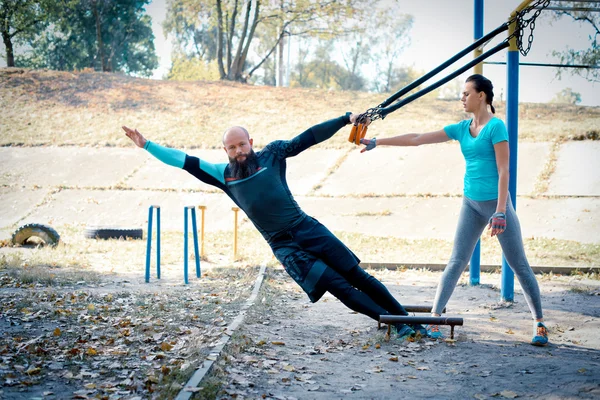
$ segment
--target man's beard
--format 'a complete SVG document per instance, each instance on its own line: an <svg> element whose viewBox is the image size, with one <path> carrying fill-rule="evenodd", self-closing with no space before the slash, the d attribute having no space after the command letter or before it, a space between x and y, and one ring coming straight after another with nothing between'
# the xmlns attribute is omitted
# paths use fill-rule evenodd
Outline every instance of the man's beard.
<svg viewBox="0 0 600 400"><path fill-rule="evenodd" d="M243 161L239 161L235 158L229 157L229 164L231 176L236 179L244 179L250 176L256 172L259 168L258 160L255 152L251 149L249 153L244 155L247 157Z"/></svg>

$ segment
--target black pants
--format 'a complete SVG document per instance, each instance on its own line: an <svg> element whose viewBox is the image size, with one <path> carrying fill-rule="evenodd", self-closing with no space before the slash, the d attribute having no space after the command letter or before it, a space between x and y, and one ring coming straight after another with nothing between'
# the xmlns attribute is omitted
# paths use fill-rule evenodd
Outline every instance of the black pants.
<svg viewBox="0 0 600 400"><path fill-rule="evenodd" d="M343 275L330 268L326 268L317 285L322 290L330 293L341 301L346 306L355 311L368 316L379 322L379 315L408 315L407 311L401 305L381 282L363 270L360 266L356 266L347 271L342 271Z"/></svg>

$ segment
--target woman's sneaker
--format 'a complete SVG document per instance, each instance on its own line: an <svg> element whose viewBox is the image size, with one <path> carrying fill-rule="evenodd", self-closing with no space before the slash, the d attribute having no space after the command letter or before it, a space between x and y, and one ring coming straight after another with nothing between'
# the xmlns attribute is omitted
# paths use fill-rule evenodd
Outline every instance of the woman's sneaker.
<svg viewBox="0 0 600 400"><path fill-rule="evenodd" d="M546 346L548 343L548 331L546 327L543 323L544 322L537 322L534 328L535 328L534 336L531 342L532 345L539 346Z"/></svg>
<svg viewBox="0 0 600 400"><path fill-rule="evenodd" d="M439 339L443 338L443 336L441 332L440 333L439 325L428 325L427 333L427 337L428 336L433 339Z"/></svg>
<svg viewBox="0 0 600 400"><path fill-rule="evenodd" d="M399 339L404 340L409 337L411 337L415 335L415 331L409 326L404 324L396 324L395 326L397 335Z"/></svg>
<svg viewBox="0 0 600 400"><path fill-rule="evenodd" d="M426 328L419 324L416 324L411 326L411 327L415 332L415 334L419 335L423 338L428 336L428 333Z"/></svg>

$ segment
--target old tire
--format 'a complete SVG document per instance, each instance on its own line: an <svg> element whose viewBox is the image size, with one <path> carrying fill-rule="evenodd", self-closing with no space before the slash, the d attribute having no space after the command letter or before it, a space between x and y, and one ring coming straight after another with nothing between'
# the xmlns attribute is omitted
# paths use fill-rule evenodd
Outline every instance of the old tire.
<svg viewBox="0 0 600 400"><path fill-rule="evenodd" d="M108 227L85 227L84 237L91 239L143 239L143 230L139 228L130 228Z"/></svg>
<svg viewBox="0 0 600 400"><path fill-rule="evenodd" d="M40 241L49 246L54 247L60 242L60 235L51 227L47 225L32 223L21 226L13 233L12 242L15 245L24 245L29 242L39 244ZM29 240L33 238L35 240Z"/></svg>

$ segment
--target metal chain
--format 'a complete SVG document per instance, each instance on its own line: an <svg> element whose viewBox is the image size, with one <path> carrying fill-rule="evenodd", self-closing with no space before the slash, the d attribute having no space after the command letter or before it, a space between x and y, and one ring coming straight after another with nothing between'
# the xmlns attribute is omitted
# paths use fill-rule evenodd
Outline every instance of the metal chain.
<svg viewBox="0 0 600 400"><path fill-rule="evenodd" d="M519 12L516 18L517 26L516 35L517 45L522 55L526 56L531 49L534 37L533 32L535 28L535 21L542 11L550 4L550 0L538 0L532 5ZM523 40L524 32L528 27L530 31L527 41L527 48L524 47ZM525 15L532 11L535 7L538 7L530 18L526 19Z"/></svg>
<svg viewBox="0 0 600 400"><path fill-rule="evenodd" d="M381 118L381 119L385 118L381 115L382 106L378 106L373 108L369 108L365 113L359 115L357 119L357 122L362 123L366 122L367 117L371 122L372 122L376 120Z"/></svg>

